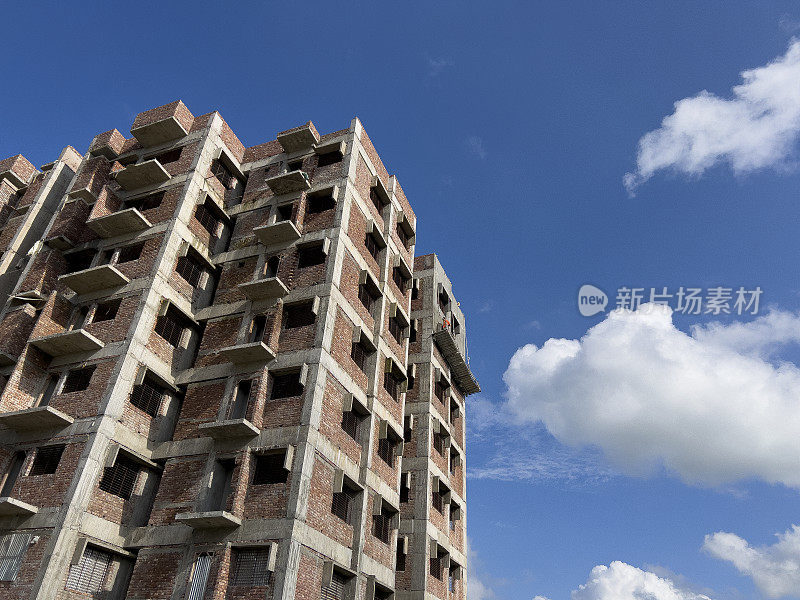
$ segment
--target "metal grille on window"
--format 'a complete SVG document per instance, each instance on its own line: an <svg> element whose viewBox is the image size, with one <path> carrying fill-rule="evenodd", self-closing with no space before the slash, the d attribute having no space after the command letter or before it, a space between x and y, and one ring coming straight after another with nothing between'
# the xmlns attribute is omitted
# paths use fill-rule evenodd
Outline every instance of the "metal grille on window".
<svg viewBox="0 0 800 600"><path fill-rule="evenodd" d="M114 465L111 467L106 467L102 478L99 485L100 489L128 500L132 494L139 472L139 465L132 460L122 456L118 455Z"/></svg>
<svg viewBox="0 0 800 600"><path fill-rule="evenodd" d="M170 306L166 314L158 317L156 321L155 329L156 333L174 347L178 346L184 330L184 321L183 317L178 310Z"/></svg>
<svg viewBox="0 0 800 600"><path fill-rule="evenodd" d="M351 351L351 356L353 360L360 370L363 372L366 370L366 363L368 355L367 351L361 343L353 343Z"/></svg>
<svg viewBox="0 0 800 600"><path fill-rule="evenodd" d="M397 401L399 396L399 383L392 373L386 372L384 375L384 387L385 389L393 399Z"/></svg>
<svg viewBox="0 0 800 600"><path fill-rule="evenodd" d="M343 412L341 425L343 430L352 438L357 442L359 442L359 427L361 420L358 414L352 411Z"/></svg>
<svg viewBox="0 0 800 600"><path fill-rule="evenodd" d="M430 575L440 580L442 579L442 561L439 556L433 557L433 555L430 559Z"/></svg>
<svg viewBox="0 0 800 600"><path fill-rule="evenodd" d="M432 491L432 505L435 510L440 513L443 513L443 495L437 490Z"/></svg>
<svg viewBox="0 0 800 600"><path fill-rule="evenodd" d="M344 590L347 580L338 572L334 571L332 577L330 584L327 586L322 588L321 600L344 600Z"/></svg>
<svg viewBox="0 0 800 600"><path fill-rule="evenodd" d="M193 287L197 287L199 284L204 271L203 265L195 258L189 255L179 257L177 262L175 272Z"/></svg>
<svg viewBox="0 0 800 600"><path fill-rule="evenodd" d="M216 237L216 236L220 221L204 203L197 206L195 213L195 218L199 223L212 237Z"/></svg>
<svg viewBox="0 0 800 600"><path fill-rule="evenodd" d="M94 594L102 591L112 559L112 554L92 547L87 546L78 564L71 566L65 588L88 594Z"/></svg>
<svg viewBox="0 0 800 600"><path fill-rule="evenodd" d="M396 341L402 345L402 332L403 328L399 321L395 318L391 318L389 321L389 331L392 336Z"/></svg>
<svg viewBox="0 0 800 600"><path fill-rule="evenodd" d="M395 267L393 270L393 280L397 286L401 293L406 294L406 280L403 276L399 268Z"/></svg>
<svg viewBox="0 0 800 600"><path fill-rule="evenodd" d="M219 159L215 159L212 163L211 168L211 172L226 189L231 189L233 183L235 179L233 175L223 163Z"/></svg>
<svg viewBox="0 0 800 600"><path fill-rule="evenodd" d="M406 248L408 248L410 238L403 227L398 223L396 230L399 238L402 244Z"/></svg>
<svg viewBox="0 0 800 600"><path fill-rule="evenodd" d="M439 455L443 455L444 451L444 436L439 432L433 432L433 445L434 449Z"/></svg>
<svg viewBox="0 0 800 600"><path fill-rule="evenodd" d="M390 542L391 530L391 517L383 513L379 515L373 515L373 535L381 541L387 544Z"/></svg>
<svg viewBox="0 0 800 600"><path fill-rule="evenodd" d="M379 440L378 447L378 454L381 459L385 462L391 466L393 466L394 460L394 445L388 438L384 438Z"/></svg>
<svg viewBox="0 0 800 600"><path fill-rule="evenodd" d="M23 558L32 538L31 534L8 534L0 537L0 581L14 581L21 566Z"/></svg>
<svg viewBox="0 0 800 600"><path fill-rule="evenodd" d="M372 257L377 261L379 258L380 249L373 235L368 233L365 238L365 245L367 250Z"/></svg>
<svg viewBox="0 0 800 600"><path fill-rule="evenodd" d="M67 375L62 391L63 393L67 393L84 390L88 388L95 366L91 366L81 369L71 370Z"/></svg>
<svg viewBox="0 0 800 600"><path fill-rule="evenodd" d="M268 585L271 579L271 572L268 570L269 548L243 548L234 550L235 555L233 571L232 584L239 586L264 586Z"/></svg>
<svg viewBox="0 0 800 600"><path fill-rule="evenodd" d="M51 474L55 473L66 445L55 445L42 447L37 449L36 453L29 475L34 476L38 475Z"/></svg>
<svg viewBox="0 0 800 600"><path fill-rule="evenodd" d="M334 493L331 511L336 516L348 523L350 522L351 512L351 505L356 495L357 492L345 487L342 492Z"/></svg>
<svg viewBox="0 0 800 600"><path fill-rule="evenodd" d="M370 291L367 286L363 284L359 286L358 296L360 301L364 307L370 313L372 310L373 303L375 299Z"/></svg>
<svg viewBox="0 0 800 600"><path fill-rule="evenodd" d="M202 600L205 592L211 565L211 556L208 554L201 554L196 559L194 567L191 575L190 588L187 600Z"/></svg>
<svg viewBox="0 0 800 600"><path fill-rule="evenodd" d="M164 391L146 377L142 384L134 386L130 398L130 402L135 406L151 416L155 417L158 413L163 397Z"/></svg>

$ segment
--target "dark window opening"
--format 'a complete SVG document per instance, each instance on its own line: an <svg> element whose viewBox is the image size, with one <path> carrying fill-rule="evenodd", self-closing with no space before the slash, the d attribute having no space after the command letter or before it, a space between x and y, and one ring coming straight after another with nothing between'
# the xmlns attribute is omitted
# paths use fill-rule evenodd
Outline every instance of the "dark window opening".
<svg viewBox="0 0 800 600"><path fill-rule="evenodd" d="M180 343L181 338L186 327L186 317L174 306L170 305L167 310L166 314L158 317L156 321L155 332L172 346L177 347Z"/></svg>
<svg viewBox="0 0 800 600"><path fill-rule="evenodd" d="M417 320L412 320L409 333L409 340L411 344L417 341ZM410 382L408 387L413 387Z"/></svg>
<svg viewBox="0 0 800 600"><path fill-rule="evenodd" d="M290 221L292 218L294 210L294 204L283 204L285 205L278 206L276 210L276 222Z"/></svg>
<svg viewBox="0 0 800 600"><path fill-rule="evenodd" d="M215 210L216 206L212 209L213 202L207 198L203 204L198 204L194 216L195 218L202 227L204 229L209 233L212 239L216 239L218 234L219 226L222 221Z"/></svg>
<svg viewBox="0 0 800 600"><path fill-rule="evenodd" d="M365 237L365 246L370 255L378 262L380 256L381 248L375 238L371 233L367 233Z"/></svg>
<svg viewBox="0 0 800 600"><path fill-rule="evenodd" d="M141 243L127 246L120 248L117 259L117 263L120 264L133 261L139 259L142 253L145 244L142 241Z"/></svg>
<svg viewBox="0 0 800 600"><path fill-rule="evenodd" d="M101 322L115 319L121 304L121 299L117 299L98 304L95 310L93 318L93 322Z"/></svg>
<svg viewBox="0 0 800 600"><path fill-rule="evenodd" d="M105 468L104 473L99 485L100 489L109 493L125 499L130 499L139 474L140 467L137 463L130 459L121 455L118 455L113 466Z"/></svg>
<svg viewBox="0 0 800 600"><path fill-rule="evenodd" d="M186 255L178 258L175 270L177 274L183 278L191 287L196 288L200 283L202 276L206 272L206 267L205 263L196 251L190 250Z"/></svg>
<svg viewBox="0 0 800 600"><path fill-rule="evenodd" d="M348 582L347 578L337 571L333 571L331 582L321 590L321 600L344 600L345 596L345 588Z"/></svg>
<svg viewBox="0 0 800 600"><path fill-rule="evenodd" d="M389 319L388 328L391 335L399 344L403 345L403 331L404 327L396 316Z"/></svg>
<svg viewBox="0 0 800 600"><path fill-rule="evenodd" d="M342 492L334 493L332 502L331 513L338 517L347 523L352 525L353 511L358 492L346 486L342 488Z"/></svg>
<svg viewBox="0 0 800 600"><path fill-rule="evenodd" d="M72 273L84 270L89 268L97 252L92 249L87 249L65 254L64 257L66 264L66 273Z"/></svg>
<svg viewBox="0 0 800 600"><path fill-rule="evenodd" d="M212 161L211 170L211 174L227 189L233 189L238 187L242 183L221 160L217 159Z"/></svg>
<svg viewBox="0 0 800 600"><path fill-rule="evenodd" d="M406 231L406 229L398 222L396 229L397 234L399 239L403 246L407 249L409 248L409 244L411 237Z"/></svg>
<svg viewBox="0 0 800 600"><path fill-rule="evenodd" d="M383 200L380 196L375 188L371 188L369 196L370 200L378 213L382 215L383 210L384 206Z"/></svg>
<svg viewBox="0 0 800 600"><path fill-rule="evenodd" d="M419 297L419 285L417 284L418 285L412 287L412 291L411 298L413 300L417 300Z"/></svg>
<svg viewBox="0 0 800 600"><path fill-rule="evenodd" d="M29 475L34 476L50 474L55 474L66 445L61 445L57 445L41 447L37 449Z"/></svg>
<svg viewBox="0 0 800 600"><path fill-rule="evenodd" d="M180 159L182 148L176 148L159 154L150 158L160 161L158 162L163 166L177 161Z"/></svg>
<svg viewBox="0 0 800 600"><path fill-rule="evenodd" d="M324 245L321 243L302 247L298 249L298 268L305 268L318 265L325 263L327 256L324 250Z"/></svg>
<svg viewBox="0 0 800 600"><path fill-rule="evenodd" d="M50 375L47 379L42 393L38 401L37 406L48 406L56 390L59 378L57 375Z"/></svg>
<svg viewBox="0 0 800 600"><path fill-rule="evenodd" d="M365 347L361 342L352 343L351 352L351 357L352 359L361 371L366 373L367 361L372 352Z"/></svg>
<svg viewBox="0 0 800 600"><path fill-rule="evenodd" d="M395 401L399 401L400 391L400 381L394 374L390 372L386 372L384 375L384 380L383 382L384 388Z"/></svg>
<svg viewBox="0 0 800 600"><path fill-rule="evenodd" d="M380 298L380 294L369 285L365 284L360 284L358 292L358 296L360 301L366 310L371 314L373 309L374 303Z"/></svg>
<svg viewBox="0 0 800 600"><path fill-rule="evenodd" d="M443 403L444 403L448 395L449 386L445 380L441 379L440 381L436 381L434 385L434 393L437 398Z"/></svg>
<svg viewBox="0 0 800 600"><path fill-rule="evenodd" d="M307 200L307 214L318 214L335 208L336 202L330 193L318 195L309 196Z"/></svg>
<svg viewBox="0 0 800 600"><path fill-rule="evenodd" d="M395 456L395 445L388 437L379 440L377 450L378 456L388 465L392 467L394 466Z"/></svg>
<svg viewBox="0 0 800 600"><path fill-rule="evenodd" d="M165 192L159 192L157 193L148 195L144 197L136 199L128 200L124 201L124 208L135 208L141 211L145 211L159 207L164 199Z"/></svg>
<svg viewBox="0 0 800 600"><path fill-rule="evenodd" d="M0 489L0 497L6 497L11 496L16 483L27 456L24 451L19 451L14 453L7 472L3 481L2 489Z"/></svg>
<svg viewBox="0 0 800 600"><path fill-rule="evenodd" d="M406 474L401 481L400 494L400 503L408 503L410 498L410 488L408 484L408 477L410 477L410 474Z"/></svg>
<svg viewBox="0 0 800 600"><path fill-rule="evenodd" d="M238 419L245 418L250 398L255 389L254 380L244 380L239 382L236 388L234 397L229 410L228 419Z"/></svg>
<svg viewBox="0 0 800 600"><path fill-rule="evenodd" d="M432 507L438 512L442 515L444 509L443 495L440 490L432 490Z"/></svg>
<svg viewBox="0 0 800 600"><path fill-rule="evenodd" d="M286 483L288 479L288 472L284 467L286 456L286 452L281 452L255 456L255 464L253 480L253 485L261 485L282 483Z"/></svg>
<svg viewBox="0 0 800 600"><path fill-rule="evenodd" d="M403 539L399 537L397 541L396 562L396 571L406 571L406 557Z"/></svg>
<svg viewBox="0 0 800 600"><path fill-rule="evenodd" d="M85 368L70 370L67 375L62 389L62 393L68 393L86 390L89 386L92 375L96 367L93 365Z"/></svg>
<svg viewBox="0 0 800 600"><path fill-rule="evenodd" d="M438 303L440 308L442 312L446 313L449 307L450 303L449 297L446 292L442 291L438 296Z"/></svg>
<svg viewBox="0 0 800 600"><path fill-rule="evenodd" d="M258 315L253 318L251 322L248 342L251 343L263 341L266 330L267 318L265 315Z"/></svg>
<svg viewBox="0 0 800 600"><path fill-rule="evenodd" d="M264 278L272 278L277 277L280 260L279 256L273 256L268 259L265 264L264 271Z"/></svg>
<svg viewBox="0 0 800 600"><path fill-rule="evenodd" d="M433 448L440 456L444 454L444 435L440 432L435 432L434 430L433 437Z"/></svg>
<svg viewBox="0 0 800 600"><path fill-rule="evenodd" d="M131 404L154 418L158 413L165 393L165 389L148 375L146 375L141 385L134 385L130 397Z"/></svg>
<svg viewBox="0 0 800 600"><path fill-rule="evenodd" d="M341 427L352 439L358 443L360 443L360 433L363 416L352 410L343 412L342 416Z"/></svg>
<svg viewBox="0 0 800 600"><path fill-rule="evenodd" d="M291 161L287 163L287 172L297 171L303 169L303 159L299 159L297 160Z"/></svg>
<svg viewBox="0 0 800 600"><path fill-rule="evenodd" d="M303 395L304 387L300 381L300 372L293 372L295 373L275 374L270 375L272 382L270 399L280 399L293 397Z"/></svg>
<svg viewBox="0 0 800 600"><path fill-rule="evenodd" d="M232 585L252 587L266 586L270 583L272 574L268 569L270 548L266 547L264 548L234 548Z"/></svg>
<svg viewBox="0 0 800 600"><path fill-rule="evenodd" d="M381 514L373 515L373 523L372 532L374 537L386 544L390 544L392 529L392 516L387 513L383 508Z"/></svg>
<svg viewBox="0 0 800 600"><path fill-rule="evenodd" d="M288 305L284 306L283 319L283 325L284 329L290 329L302 327L314 324L316 320L316 316L313 310L313 302L305 302L303 303Z"/></svg>
<svg viewBox="0 0 800 600"><path fill-rule="evenodd" d="M406 294L408 280L403 274L399 267L394 267L392 274L393 280L402 294Z"/></svg>
<svg viewBox="0 0 800 600"><path fill-rule="evenodd" d="M319 154L317 158L317 167L319 168L327 166L341 162L343 156L337 151L332 152L328 152L323 154Z"/></svg>
<svg viewBox="0 0 800 600"><path fill-rule="evenodd" d="M404 442L411 442L413 432L411 416L406 416L404 420L404 432L403 436Z"/></svg>

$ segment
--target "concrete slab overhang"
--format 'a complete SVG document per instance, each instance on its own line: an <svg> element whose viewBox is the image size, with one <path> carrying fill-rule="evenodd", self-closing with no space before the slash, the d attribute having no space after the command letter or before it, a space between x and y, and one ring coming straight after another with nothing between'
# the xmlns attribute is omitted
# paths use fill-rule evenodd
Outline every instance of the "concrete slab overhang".
<svg viewBox="0 0 800 600"><path fill-rule="evenodd" d="M152 225L137 208L128 208L100 217L88 220L86 225L102 238L112 238L120 235L142 231L149 229Z"/></svg>
<svg viewBox="0 0 800 600"><path fill-rule="evenodd" d="M262 341L221 348L218 352L222 357L234 363L267 362L274 360L276 355L274 351L266 344Z"/></svg>
<svg viewBox="0 0 800 600"><path fill-rule="evenodd" d="M222 440L234 438L245 438L259 436L260 430L247 419L234 419L201 424L198 429L215 439Z"/></svg>
<svg viewBox="0 0 800 600"><path fill-rule="evenodd" d="M320 141L319 135L312 123L309 122L304 125L281 132L277 136L277 140L286 153L290 153L311 148L315 144Z"/></svg>
<svg viewBox="0 0 800 600"><path fill-rule="evenodd" d="M270 246L278 244L287 244L297 240L301 237L301 233L292 221L287 220L285 221L280 221L270 225L255 227L253 231L260 243L266 246Z"/></svg>
<svg viewBox="0 0 800 600"><path fill-rule="evenodd" d="M131 134L145 147L151 147L182 138L188 134L188 133L174 115L169 117L131 129Z"/></svg>
<svg viewBox="0 0 800 600"><path fill-rule="evenodd" d="M116 173L116 180L123 189L130 190L141 188L147 186L160 184L169 180L171 176L164 168L157 159L151 159L140 163L129 165L122 170Z"/></svg>
<svg viewBox="0 0 800 600"><path fill-rule="evenodd" d="M76 353L96 351L103 348L105 344L84 329L78 329L50 335L31 340L31 344L52 357L62 356Z"/></svg>
<svg viewBox="0 0 800 600"><path fill-rule="evenodd" d="M241 526L241 519L233 515L227 511L218 511L190 512L176 514L175 520L196 529L224 528L225 527L232 528Z"/></svg>
<svg viewBox="0 0 800 600"><path fill-rule="evenodd" d="M11 516L30 516L35 514L39 511L37 507L27 503L11 497L0 497L0 517Z"/></svg>
<svg viewBox="0 0 800 600"><path fill-rule="evenodd" d="M476 379L472 373L450 332L445 329L441 329L433 333L433 338L450 367L453 378L461 390L467 395L480 392L480 387Z"/></svg>
<svg viewBox="0 0 800 600"><path fill-rule="evenodd" d="M114 266L106 264L97 266L60 276L59 280L78 294L83 294L122 286L128 283L130 280Z"/></svg>
<svg viewBox="0 0 800 600"><path fill-rule="evenodd" d="M0 423L12 430L17 431L51 430L65 427L73 423L73 418L58 410L49 406L39 406L16 411L0 413Z"/></svg>
<svg viewBox="0 0 800 600"><path fill-rule="evenodd" d="M301 170L295 170L268 178L265 182L275 195L281 195L305 191L311 188L310 178L307 173Z"/></svg>
<svg viewBox="0 0 800 600"><path fill-rule="evenodd" d="M270 278L265 278L250 282L239 284L239 289L251 300L260 300L274 298L281 298L288 294L288 289L282 281L275 276Z"/></svg>

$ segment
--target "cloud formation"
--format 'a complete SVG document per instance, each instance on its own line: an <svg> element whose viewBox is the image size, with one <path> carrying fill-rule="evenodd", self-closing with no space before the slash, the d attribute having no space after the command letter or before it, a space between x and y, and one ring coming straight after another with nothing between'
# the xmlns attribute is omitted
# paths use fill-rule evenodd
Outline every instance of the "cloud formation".
<svg viewBox="0 0 800 600"><path fill-rule="evenodd" d="M777 345L800 341L800 316L776 310L749 323L697 327L689 335L677 329L672 322L672 312L668 306L644 304L637 311L617 310L587 332L581 340L549 339L541 348L527 344L515 353L503 378L508 386L508 409L520 422L542 423L558 441L570 446L599 448L615 467L628 474L645 475L662 466L688 483L714 486L755 478L800 489L800 435L800 411L796 411L800 371L795 365L768 360Z"/></svg>
<svg viewBox="0 0 800 600"><path fill-rule="evenodd" d="M645 134L638 143L636 171L625 174L623 182L630 194L660 170L670 170L687 175L698 176L717 164L726 163L737 173L745 173L765 168L782 169L793 156L800 129L800 40L793 40L786 53L766 65L741 72L742 84L732 87L732 98L726 99L704 90L694 96L679 100L674 105L674 112L664 118L659 128Z"/></svg>
<svg viewBox="0 0 800 600"><path fill-rule="evenodd" d="M485 149L483 139L478 136L473 135L467 138L466 142L467 150L471 153L483 160L487 157L487 152Z"/></svg>
<svg viewBox="0 0 800 600"><path fill-rule="evenodd" d="M711 600L708 596L700 594L681 588L670 579L660 577L653 573L639 569L623 562L616 561L607 566L601 565L597 566L591 571L588 581L572 592L571 600Z"/></svg>
<svg viewBox="0 0 800 600"><path fill-rule="evenodd" d="M719 532L706 536L703 548L714 557L730 562L739 572L752 578L754 582L764 596L771 598L791 597L800 599L800 527L793 525L791 529L782 534L777 534L778 541L771 546L753 547L747 541L732 533Z"/></svg>

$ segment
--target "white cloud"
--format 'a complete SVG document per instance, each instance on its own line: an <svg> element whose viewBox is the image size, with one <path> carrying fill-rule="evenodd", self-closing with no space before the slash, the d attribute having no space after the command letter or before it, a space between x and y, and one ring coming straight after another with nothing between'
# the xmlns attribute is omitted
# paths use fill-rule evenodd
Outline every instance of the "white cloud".
<svg viewBox="0 0 800 600"><path fill-rule="evenodd" d="M731 562L735 568L743 574L750 576L761 592L768 598L792 597L800 599L800 527L793 525L791 529L782 534L777 534L778 541L770 547L751 547L747 541L732 533L718 532L705 537L704 549L714 557Z"/></svg>
<svg viewBox="0 0 800 600"><path fill-rule="evenodd" d="M688 175L700 175L715 164L726 163L738 174L766 168L782 169L791 158L800 130L800 40L793 40L786 53L767 65L741 72L743 83L732 88L733 97L727 100L705 90L696 95L677 101L674 105L674 112L663 119L661 127L646 134L639 140L636 171L625 174L624 183L630 194L658 171L670 169Z"/></svg>
<svg viewBox="0 0 800 600"><path fill-rule="evenodd" d="M467 538L467 559L469 567L467 570L467 600L490 600L496 597L493 591L485 581L482 573L481 562L469 538Z"/></svg>
<svg viewBox="0 0 800 600"><path fill-rule="evenodd" d="M471 136L467 138L466 143L468 151L481 159L485 159L487 156L487 152L485 149L483 139L478 136Z"/></svg>
<svg viewBox="0 0 800 600"><path fill-rule="evenodd" d="M667 306L644 305L637 311L612 311L605 320L590 329L581 340L550 339L540 348L534 345L523 346L514 355L503 378L508 386L508 409L520 422L542 423L557 440L570 446L600 448L613 465L629 474L644 475L662 466L691 483L718 485L753 478L800 488L800 435L800 413L797 409L797 391L800 387L800 369L788 363L771 362L767 359L776 345L800 340L800 316L776 311L748 323L695 328L690 336L673 326L671 310Z"/></svg>
<svg viewBox="0 0 800 600"><path fill-rule="evenodd" d="M641 570L623 562L616 561L607 566L601 565L597 566L591 571L588 581L572 592L571 600L710 600L708 596L696 593L678 586L675 582L667 578L662 578L651 572Z"/></svg>

